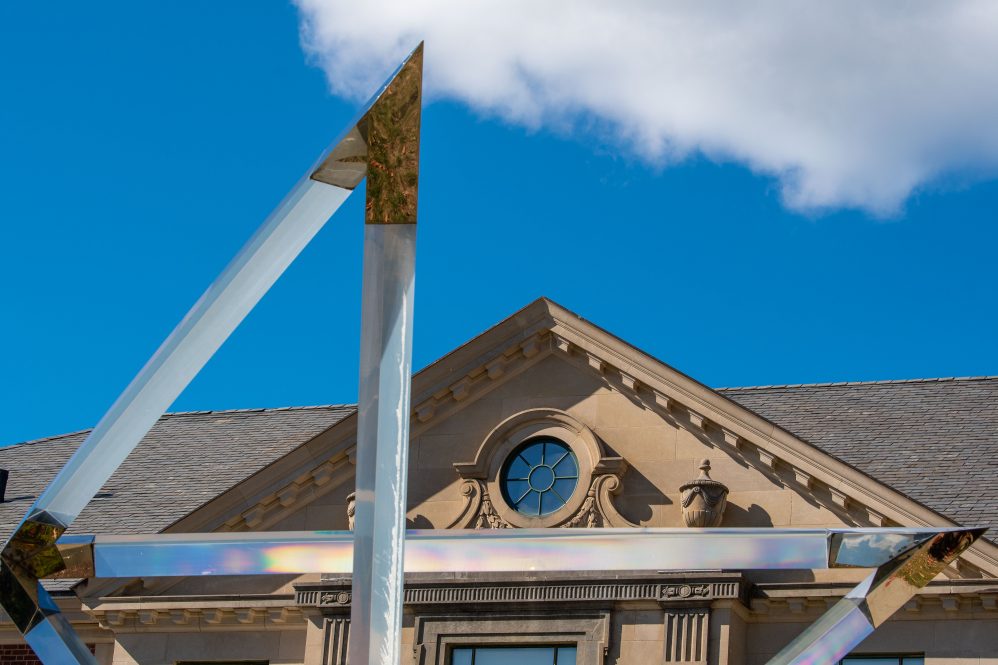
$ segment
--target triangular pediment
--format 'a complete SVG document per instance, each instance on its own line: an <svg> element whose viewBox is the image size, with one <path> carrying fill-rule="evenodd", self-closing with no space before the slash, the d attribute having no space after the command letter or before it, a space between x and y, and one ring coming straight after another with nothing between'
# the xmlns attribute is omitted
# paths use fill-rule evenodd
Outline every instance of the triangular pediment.
<svg viewBox="0 0 998 665"><path fill-rule="evenodd" d="M445 528L471 524L468 511L480 511L487 483L475 490L467 471L495 431L518 414L542 408L562 413L595 436L603 448L596 457L621 458L626 471L616 470L619 481L608 495L620 517L628 523L649 526L682 526L680 486L696 476L700 459L710 458L713 477L730 488L723 526L946 526L953 522L794 435L739 404L639 350L547 299L540 299L416 374L413 380L410 463L410 521L414 528ZM347 528L347 496L352 490L352 463L356 417L349 417L173 525L172 531ZM972 565L998 575L998 547L982 540L963 557Z"/></svg>

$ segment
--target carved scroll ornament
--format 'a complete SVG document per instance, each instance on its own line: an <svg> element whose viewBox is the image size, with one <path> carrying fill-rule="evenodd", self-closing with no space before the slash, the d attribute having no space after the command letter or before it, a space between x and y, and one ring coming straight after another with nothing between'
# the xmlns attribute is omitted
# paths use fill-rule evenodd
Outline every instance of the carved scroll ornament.
<svg viewBox="0 0 998 665"><path fill-rule="evenodd" d="M621 515L612 502L612 498L620 489L622 480L611 472L594 476L589 488L581 505L572 516L557 527L566 528L633 527L638 526ZM515 528L496 511L485 481L478 479L466 479L462 485L461 492L465 502L462 512L446 527L461 529L465 528L480 529Z"/></svg>
<svg viewBox="0 0 998 665"><path fill-rule="evenodd" d="M568 413L557 409L539 408L524 411L509 417L490 432L478 449L472 461L455 463L454 467L464 481L460 488L465 503L460 513L447 528L509 528L513 527L552 528L581 528L637 526L622 516L613 504L613 497L620 491L622 478L628 467L621 457L608 455L605 446L590 428ZM550 514L539 516L526 515L515 510L503 498L499 480L504 463L518 446L540 437L553 438L571 450L578 463L578 485L563 507Z"/></svg>

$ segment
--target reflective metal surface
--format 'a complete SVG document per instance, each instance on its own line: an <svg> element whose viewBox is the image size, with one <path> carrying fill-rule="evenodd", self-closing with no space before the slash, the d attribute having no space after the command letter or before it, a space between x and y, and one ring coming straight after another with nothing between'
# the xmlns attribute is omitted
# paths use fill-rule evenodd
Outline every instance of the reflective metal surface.
<svg viewBox="0 0 998 665"><path fill-rule="evenodd" d="M352 190L367 176L366 224L415 224L417 215L423 49L421 42L381 90L372 98L354 126L320 163L311 176L315 180Z"/></svg>
<svg viewBox="0 0 998 665"><path fill-rule="evenodd" d="M25 639L35 652L41 662L47 665L54 664L64 664L97 665L97 660L87 647L78 637L65 617L54 611L42 622L24 635Z"/></svg>
<svg viewBox="0 0 998 665"><path fill-rule="evenodd" d="M368 224L365 229L365 242L355 494L353 574L349 660L355 663L399 663L407 496L412 332L416 228L415 224Z"/></svg>
<svg viewBox="0 0 998 665"><path fill-rule="evenodd" d="M49 614L41 609L36 579L62 571L66 566L55 547L56 541L186 386L332 214L351 192L303 178L188 313L105 415L35 503L0 553L0 572L6 579L19 578L22 591L8 587L0 590L0 603L10 614L30 613L26 598L35 605L31 626L18 625L38 654L50 638L60 640L53 653L79 653L82 645L67 625L36 627L37 620L46 621ZM45 662L73 662L62 659Z"/></svg>
<svg viewBox="0 0 998 665"><path fill-rule="evenodd" d="M467 572L663 570L763 570L822 569L836 566L829 558L829 546L836 535L854 533L865 537L882 536L888 541L923 530L901 529L870 530L866 529L691 529L607 529L411 530L406 533L404 564L407 572ZM92 541L95 577L133 577L278 574L318 572L350 574L353 570L354 533L345 531L212 534L165 534L142 536L95 536ZM956 528L938 532L919 547L928 547L940 537L959 542L978 537L980 531ZM897 559L887 550L874 564L882 567ZM59 542L60 547L79 547L80 540L69 538Z"/></svg>
<svg viewBox="0 0 998 665"><path fill-rule="evenodd" d="M848 567L867 568L876 567L899 554L924 543L938 534L939 530L909 529L902 531L858 529L854 530L837 530L832 533L829 549L830 567Z"/></svg>
<svg viewBox="0 0 998 665"><path fill-rule="evenodd" d="M980 537L987 530L978 528L942 530L915 538L916 542L901 550L882 548L891 555L889 560L878 565L876 570L771 660L768 665L830 665L836 663L888 619L915 594ZM855 537L862 538L865 534L851 534L842 530L837 539L851 540ZM891 538L886 541L897 543L897 539Z"/></svg>
<svg viewBox="0 0 998 665"><path fill-rule="evenodd" d="M93 559L93 536L83 535L85 536L64 536L57 541L58 550L64 566L61 571L44 577L55 578L83 579L96 576L95 567Z"/></svg>
<svg viewBox="0 0 998 665"><path fill-rule="evenodd" d="M81 645L66 623L47 618L57 610L43 607L46 595L37 585L38 577L88 570L87 547L78 550L64 562L55 546L55 542L198 372L365 176L370 178L365 220L370 224L414 224L416 211L422 54L421 45L361 112L359 124L352 125L301 179L194 306L137 375L38 499L0 554L0 603L39 653L46 662L71 662L68 655L80 652ZM51 653L44 647L54 639Z"/></svg>
<svg viewBox="0 0 998 665"><path fill-rule="evenodd" d="M398 664L403 572L811 569L830 567L876 567L869 577L770 662L832 664L860 642L983 533L984 529L657 529L442 531L405 531L408 430L422 61L421 44L367 105L357 120L292 190L157 351L38 499L0 553L0 604L44 663L96 663L37 579L60 576L121 577L319 573L354 573L350 654L352 663ZM167 535L119 537L61 535L167 408L327 220L366 176L367 188L355 532Z"/></svg>
<svg viewBox="0 0 998 665"><path fill-rule="evenodd" d="M367 173L356 469L351 624L348 659L354 663L378 663L390 665L400 662L405 534L406 517L416 228L423 51L422 43L409 56L358 123L349 148L332 154L312 177L321 178L331 172L338 178L356 166L357 138L367 143Z"/></svg>
<svg viewBox="0 0 998 665"><path fill-rule="evenodd" d="M547 571L815 569L848 566L877 567L874 572L775 657L769 665L832 665L869 635L987 530L956 527L945 529L611 529L580 530L538 529L494 530L414 530L405 534L404 569L409 572L474 572ZM354 534L349 531L128 536L67 537L57 543L67 558L93 561L95 577L133 577L329 573L352 573L355 567ZM402 582L399 561L390 558L392 542L363 551L385 554L381 563L366 564L370 571L353 575L373 583L368 607L385 611L366 627L370 650L363 662L384 662L385 655L397 655L398 629L391 623L401 606L401 598L390 595L395 581ZM388 571L378 587L375 571L387 564ZM374 544L386 534L372 534ZM91 548L90 557L79 550Z"/></svg>
<svg viewBox="0 0 998 665"><path fill-rule="evenodd" d="M66 527L70 524L127 456L328 219L349 195L349 191L302 178L193 307L113 405L29 511L29 519L43 511Z"/></svg>

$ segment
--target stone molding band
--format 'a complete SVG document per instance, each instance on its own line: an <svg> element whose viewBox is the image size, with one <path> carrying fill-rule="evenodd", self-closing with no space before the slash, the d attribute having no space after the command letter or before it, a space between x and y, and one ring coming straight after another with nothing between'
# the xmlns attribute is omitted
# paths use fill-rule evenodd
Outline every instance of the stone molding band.
<svg viewBox="0 0 998 665"><path fill-rule="evenodd" d="M406 587L404 605L437 605L501 603L608 602L643 600L660 602L668 605L727 599L748 601L745 597L746 584L742 580L668 583L643 582L625 583L542 584L531 583L451 586L431 585ZM301 607L315 607L323 609L348 608L351 602L348 584L311 583L296 586L295 603Z"/></svg>

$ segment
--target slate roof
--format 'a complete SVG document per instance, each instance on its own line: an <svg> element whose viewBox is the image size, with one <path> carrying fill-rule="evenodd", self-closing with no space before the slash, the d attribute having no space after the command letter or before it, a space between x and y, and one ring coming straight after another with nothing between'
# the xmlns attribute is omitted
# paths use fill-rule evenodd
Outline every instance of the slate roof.
<svg viewBox="0 0 998 665"><path fill-rule="evenodd" d="M960 524L989 526L998 533L998 376L921 380L722 388L717 391L814 445ZM69 533L153 533L161 530L355 411L353 404L297 408L177 413L164 416L75 522ZM11 471L5 502L0 505L0 527L7 538L31 503L87 435L85 431L0 448L0 467Z"/></svg>
<svg viewBox="0 0 998 665"><path fill-rule="evenodd" d="M966 526L990 526L990 541L998 535L998 377L969 377L895 381L792 385L718 389L719 392L810 443L937 512Z"/></svg>
<svg viewBox="0 0 998 665"><path fill-rule="evenodd" d="M356 410L354 406L334 405L317 407L176 413L163 416L75 521L68 533L152 533L160 531L200 506L307 441ZM0 448L0 467L11 471L4 502L0 504L0 528L4 541L12 533L36 497L47 485L88 434L87 430Z"/></svg>

